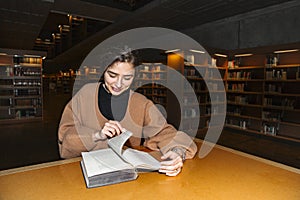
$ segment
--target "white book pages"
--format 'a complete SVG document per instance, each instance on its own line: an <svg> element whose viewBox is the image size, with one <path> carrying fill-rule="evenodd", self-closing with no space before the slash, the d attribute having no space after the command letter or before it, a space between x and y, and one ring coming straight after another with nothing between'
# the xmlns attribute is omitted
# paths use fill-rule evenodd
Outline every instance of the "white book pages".
<svg viewBox="0 0 300 200"><path fill-rule="evenodd" d="M125 143L132 135L132 133L128 131L126 131L116 137L111 138L108 142L108 146L112 148L115 152L121 156L122 152L122 149Z"/></svg>
<svg viewBox="0 0 300 200"><path fill-rule="evenodd" d="M130 163L136 168L141 168L154 170L158 170L160 167L160 162L154 158L149 154L148 153L133 149L126 149L123 153L123 155L122 156Z"/></svg>
<svg viewBox="0 0 300 200"><path fill-rule="evenodd" d="M82 155L88 177L92 177L93 176L110 172L115 171L126 169L130 169L134 167L128 163L124 162L113 150L108 148L109 149L104 149L88 152L82 152Z"/></svg>

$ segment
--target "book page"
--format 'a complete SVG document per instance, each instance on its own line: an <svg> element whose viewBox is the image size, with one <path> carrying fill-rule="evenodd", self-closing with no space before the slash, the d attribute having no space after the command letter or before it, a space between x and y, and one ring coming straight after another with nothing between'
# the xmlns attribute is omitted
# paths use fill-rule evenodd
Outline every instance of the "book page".
<svg viewBox="0 0 300 200"><path fill-rule="evenodd" d="M111 149L107 148L108 149L102 149L94 151L88 152L82 152L82 155L84 163L86 170L87 176L90 177L97 175L115 171L126 169L131 169L133 168L130 164L125 162Z"/></svg>
<svg viewBox="0 0 300 200"><path fill-rule="evenodd" d="M122 157L122 150L123 146L128 139L132 136L132 133L130 131L126 131L124 132L119 135L108 140L108 146L112 148L118 155Z"/></svg>
<svg viewBox="0 0 300 200"><path fill-rule="evenodd" d="M158 170L160 167L160 162L153 157L149 154L145 152L129 148L124 151L123 156L125 159L135 167L138 168L143 169Z"/></svg>

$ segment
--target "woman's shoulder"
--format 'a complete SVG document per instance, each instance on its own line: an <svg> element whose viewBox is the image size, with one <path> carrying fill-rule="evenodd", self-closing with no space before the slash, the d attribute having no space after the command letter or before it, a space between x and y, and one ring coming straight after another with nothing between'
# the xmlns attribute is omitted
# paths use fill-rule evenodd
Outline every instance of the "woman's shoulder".
<svg viewBox="0 0 300 200"><path fill-rule="evenodd" d="M81 88L86 89L97 89L97 87L98 87L100 83L88 83L86 84Z"/></svg>
<svg viewBox="0 0 300 200"><path fill-rule="evenodd" d="M94 93L96 92L99 85L99 83L88 83L84 85L83 85L79 91L75 94L75 96L80 97L82 96L85 97L88 95L92 94L96 94Z"/></svg>
<svg viewBox="0 0 300 200"><path fill-rule="evenodd" d="M80 88L79 93L84 94L90 93L90 92L94 93L97 89L99 85L99 83L88 83L84 85L83 85L81 89Z"/></svg>

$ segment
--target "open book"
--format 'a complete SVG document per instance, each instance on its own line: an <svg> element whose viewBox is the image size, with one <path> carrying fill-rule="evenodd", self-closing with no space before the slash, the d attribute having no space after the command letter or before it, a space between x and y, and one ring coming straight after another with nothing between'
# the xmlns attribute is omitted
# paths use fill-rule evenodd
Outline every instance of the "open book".
<svg viewBox="0 0 300 200"><path fill-rule="evenodd" d="M145 152L129 148L123 151L123 147L126 141L131 137L132 133L127 131L115 137L108 140L108 146L111 148L104 149L88 152L82 152L82 158L81 165L86 184L88 188L96 187L128 181L136 179L138 176L138 171L153 171L158 170L160 166L160 162L153 157L149 154Z"/></svg>

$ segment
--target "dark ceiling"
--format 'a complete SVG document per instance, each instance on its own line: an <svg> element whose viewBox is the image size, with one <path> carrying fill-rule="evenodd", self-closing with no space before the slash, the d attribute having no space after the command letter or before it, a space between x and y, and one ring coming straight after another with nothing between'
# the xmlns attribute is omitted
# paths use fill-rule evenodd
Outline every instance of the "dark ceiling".
<svg viewBox="0 0 300 200"><path fill-rule="evenodd" d="M289 0L222 0L10 0L8 1L0 0L0 48L33 50L46 51L49 59L58 63L66 63L75 58L82 60L89 51L100 42L116 33L133 28L148 26L156 26L178 30L182 30L202 24L255 10L286 2Z"/></svg>

